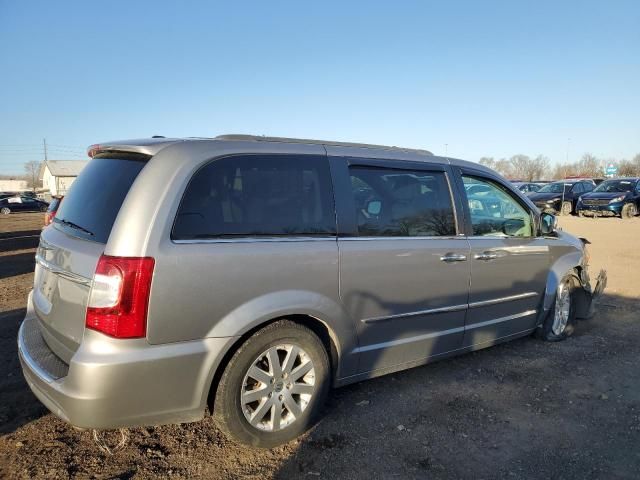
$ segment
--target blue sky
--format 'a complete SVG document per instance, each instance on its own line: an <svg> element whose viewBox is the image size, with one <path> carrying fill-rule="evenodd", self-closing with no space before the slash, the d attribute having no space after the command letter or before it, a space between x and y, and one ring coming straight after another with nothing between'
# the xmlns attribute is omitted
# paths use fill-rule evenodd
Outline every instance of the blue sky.
<svg viewBox="0 0 640 480"><path fill-rule="evenodd" d="M170 136L213 136L224 133L247 133L356 141L425 148L452 156L473 160L485 156L504 157L518 153L548 155L553 161L564 161L569 140L569 160L575 160L586 151L605 158L629 158L640 152L640 1L453 1L253 2L33 1L0 0L0 173L21 172L24 161L42 158L42 137L51 145L49 158L81 158L87 145L101 141L159 134Z"/></svg>

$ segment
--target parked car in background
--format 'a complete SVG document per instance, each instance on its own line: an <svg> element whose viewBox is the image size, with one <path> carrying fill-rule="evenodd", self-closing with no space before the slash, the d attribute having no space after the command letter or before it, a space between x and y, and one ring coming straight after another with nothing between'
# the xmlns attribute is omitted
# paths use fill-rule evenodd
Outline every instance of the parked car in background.
<svg viewBox="0 0 640 480"><path fill-rule="evenodd" d="M529 197L534 204L542 211L557 213L561 215L569 215L576 211L576 207L578 199L581 195L592 191L595 187L593 182L589 180L574 180L570 179L546 184L535 193L531 194Z"/></svg>
<svg viewBox="0 0 640 480"><path fill-rule="evenodd" d="M636 177L605 180L591 192L581 196L577 204L577 211L579 216L619 216L624 219L636 216L640 210L640 178Z"/></svg>
<svg viewBox="0 0 640 480"><path fill-rule="evenodd" d="M607 280L604 272L591 288L585 242L555 227L555 216L539 212L529 200L495 172L475 163L434 156L428 151L322 141L231 135L210 139L155 139L105 143L90 150L93 158L76 179L50 226L43 230L37 252L34 283L18 339L19 358L29 387L53 413L75 426L101 429L202 420L208 408L224 432L237 441L259 447L272 447L295 438L313 425L331 386L342 386L535 333L543 340L559 342L571 334L577 318L589 317ZM415 406L394 405L413 415Z"/></svg>
<svg viewBox="0 0 640 480"><path fill-rule="evenodd" d="M7 215L13 212L45 212L48 207L48 203L29 196L20 195L18 196L7 197L0 200L0 214Z"/></svg>
<svg viewBox="0 0 640 480"><path fill-rule="evenodd" d="M537 192L542 186L541 184L530 182L512 182L515 187L522 192L528 195L528 194Z"/></svg>
<svg viewBox="0 0 640 480"><path fill-rule="evenodd" d="M480 184L468 184L464 186L466 191L467 191L467 194L472 195L479 195L486 194L491 192L491 190L488 186Z"/></svg>
<svg viewBox="0 0 640 480"><path fill-rule="evenodd" d="M49 225L53 220L61 203L64 196L56 196L52 197L51 201L45 214L44 223L45 227Z"/></svg>

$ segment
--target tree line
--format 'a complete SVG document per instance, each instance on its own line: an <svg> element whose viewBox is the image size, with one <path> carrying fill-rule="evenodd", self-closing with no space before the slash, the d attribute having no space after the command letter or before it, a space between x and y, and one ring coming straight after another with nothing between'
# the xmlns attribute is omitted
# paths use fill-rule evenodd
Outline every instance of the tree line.
<svg viewBox="0 0 640 480"><path fill-rule="evenodd" d="M603 164L614 163L618 168L617 176L640 176L640 153L631 160L609 161L604 162L590 153L585 153L577 162L559 163L552 166L549 158L542 155L533 158L522 154L515 155L509 158L496 159L492 157L481 157L479 163L495 170L506 178L527 181L563 179L569 177L580 177L595 178L604 177Z"/></svg>

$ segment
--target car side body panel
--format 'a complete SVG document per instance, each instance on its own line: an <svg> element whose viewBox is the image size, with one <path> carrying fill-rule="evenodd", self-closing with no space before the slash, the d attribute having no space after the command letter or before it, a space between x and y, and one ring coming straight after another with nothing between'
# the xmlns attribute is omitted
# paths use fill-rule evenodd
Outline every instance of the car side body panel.
<svg viewBox="0 0 640 480"><path fill-rule="evenodd" d="M499 182L532 211L534 227L539 230L534 203L492 170L469 162L432 156L427 152L369 146L351 146L313 142L261 141L233 137L222 140L203 139L108 142L109 149L144 153L152 155L127 192L106 244L98 244L106 255L129 257L154 257L155 265L148 310L146 338L121 340L85 328L79 347L63 362L50 350L34 315L32 294L25 320L19 334L19 353L28 384L45 405L60 417L80 427L101 428L193 421L203 417L215 376L225 368L225 360L249 332L280 317L303 316L326 327L338 355L333 384L341 385L411 367L524 335L536 327L535 320L486 339L462 341L474 318L465 314L471 302L468 290L474 267L469 260L449 269L449 275L457 268L457 275L422 276L406 254L431 256L421 264L432 269L441 264L440 257L453 248L471 254L469 221L459 169L471 169ZM265 238L248 236L234 239L172 240L171 233L183 193L196 172L208 163L230 155L312 155L326 158L332 170L339 236ZM344 195L351 185L335 173L335 157L364 158L379 162L434 163L449 173L458 229L457 235L432 245L429 238L403 240L392 246L393 240L354 241L345 210ZM538 297L527 297L527 305L506 304L476 320L480 323L541 306L539 316L551 308L560 277L575 270L585 290L583 249L580 240L560 232L557 238L536 237L524 247L549 247L541 261L548 273L542 276L533 252L520 263L506 263L500 269L532 268L527 289L538 292ZM386 286L390 304L374 306L379 310L362 313L349 305L340 281L349 280L353 294L371 300L369 289L377 283L370 278L383 272L389 270ZM363 320L376 321L396 313L411 314L390 321L407 321L403 335L393 338L392 327L375 331L365 346L358 335ZM66 365L68 371L56 378L43 370L34 356L42 348ZM377 347L397 340L392 359L377 364L363 353L385 350ZM446 331L447 320L453 320L455 333L444 335L443 349L433 350L429 335ZM496 297L514 295L504 284L488 283ZM384 264L375 269L376 249L385 250ZM394 269L393 258L400 258L410 275ZM443 283L422 298L420 292L441 278ZM403 342L419 329L422 342ZM455 295L446 296L446 286L457 281ZM460 307L452 312L439 312L438 307ZM478 247L497 248L496 240ZM521 245L503 245L504 249L517 249Z"/></svg>

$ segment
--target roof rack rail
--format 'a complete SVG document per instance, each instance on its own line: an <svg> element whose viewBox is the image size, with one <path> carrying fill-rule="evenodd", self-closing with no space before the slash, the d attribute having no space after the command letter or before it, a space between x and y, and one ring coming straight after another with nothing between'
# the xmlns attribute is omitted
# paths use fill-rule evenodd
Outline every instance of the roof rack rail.
<svg viewBox="0 0 640 480"><path fill-rule="evenodd" d="M434 155L430 151L422 149L415 149L392 146L358 143L320 140L314 139L304 139L281 137L273 137L242 134L226 134L214 137L215 140L238 141L259 141L279 143L294 143L313 144L333 146L354 147L362 148L381 149L409 152L429 156Z"/></svg>

